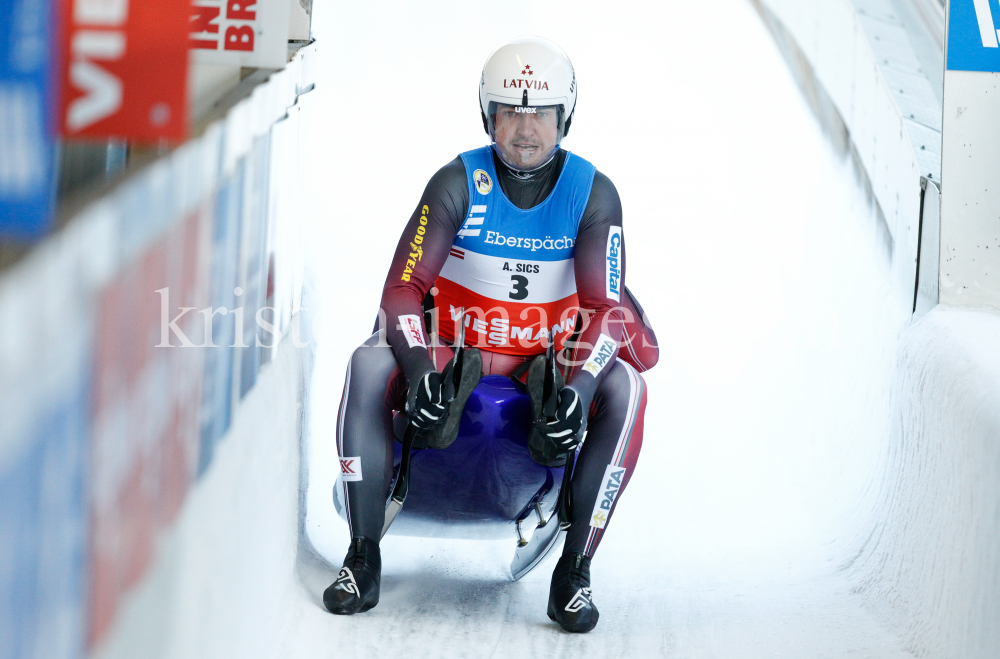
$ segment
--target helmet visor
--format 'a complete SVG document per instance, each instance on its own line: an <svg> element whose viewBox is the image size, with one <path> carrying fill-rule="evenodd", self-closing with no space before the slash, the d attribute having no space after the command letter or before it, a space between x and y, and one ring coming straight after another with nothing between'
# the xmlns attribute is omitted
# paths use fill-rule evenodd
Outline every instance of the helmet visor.
<svg viewBox="0 0 1000 659"><path fill-rule="evenodd" d="M503 162L512 168L521 171L530 171L544 165L551 159L565 134L563 105L535 106L509 105L490 101L487 119L490 134L494 142L495 149Z"/></svg>

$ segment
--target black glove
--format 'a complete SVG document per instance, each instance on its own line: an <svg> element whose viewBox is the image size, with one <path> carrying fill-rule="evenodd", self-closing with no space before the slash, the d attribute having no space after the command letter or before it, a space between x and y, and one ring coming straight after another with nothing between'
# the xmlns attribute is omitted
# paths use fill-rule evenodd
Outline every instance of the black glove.
<svg viewBox="0 0 1000 659"><path fill-rule="evenodd" d="M571 451L575 449L579 443L579 435L584 419L583 404L577 392L569 387L565 387L559 393L555 419L545 423L536 424L536 428L562 450Z"/></svg>
<svg viewBox="0 0 1000 659"><path fill-rule="evenodd" d="M420 430L426 430L437 424L443 419L445 411L442 392L442 379L440 373L434 371L425 374L411 390L407 402L406 409L410 422Z"/></svg>

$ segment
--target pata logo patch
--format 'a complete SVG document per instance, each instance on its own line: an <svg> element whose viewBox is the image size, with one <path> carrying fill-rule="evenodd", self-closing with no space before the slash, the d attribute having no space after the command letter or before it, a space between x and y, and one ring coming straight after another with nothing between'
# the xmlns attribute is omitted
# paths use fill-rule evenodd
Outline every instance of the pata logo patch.
<svg viewBox="0 0 1000 659"><path fill-rule="evenodd" d="M610 337L602 333L599 337L598 341L592 353L581 368L596 377L600 373L610 360L618 345L616 341Z"/></svg>
<svg viewBox="0 0 1000 659"><path fill-rule="evenodd" d="M594 507L590 521L590 526L604 529L611 511L612 506L622 485L627 469L623 467L608 464L605 473L602 488Z"/></svg>

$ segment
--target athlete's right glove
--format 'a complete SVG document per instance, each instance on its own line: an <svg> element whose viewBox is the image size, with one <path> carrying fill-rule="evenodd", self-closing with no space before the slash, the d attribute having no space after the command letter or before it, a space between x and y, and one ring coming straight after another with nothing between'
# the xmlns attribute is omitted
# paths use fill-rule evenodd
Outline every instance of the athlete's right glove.
<svg viewBox="0 0 1000 659"><path fill-rule="evenodd" d="M440 373L434 371L425 374L411 390L408 397L406 409L410 422L420 430L427 430L441 421L444 416L445 410L442 391L442 379Z"/></svg>

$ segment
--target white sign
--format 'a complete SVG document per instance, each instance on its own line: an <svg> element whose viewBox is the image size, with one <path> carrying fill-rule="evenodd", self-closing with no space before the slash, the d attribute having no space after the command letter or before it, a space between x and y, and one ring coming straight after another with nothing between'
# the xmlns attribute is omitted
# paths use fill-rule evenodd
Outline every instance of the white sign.
<svg viewBox="0 0 1000 659"><path fill-rule="evenodd" d="M197 63L233 65L250 67L283 68L287 62L287 49L290 15L290 3L299 0L193 0L191 8L190 31L190 45L193 61Z"/></svg>

